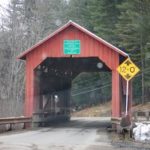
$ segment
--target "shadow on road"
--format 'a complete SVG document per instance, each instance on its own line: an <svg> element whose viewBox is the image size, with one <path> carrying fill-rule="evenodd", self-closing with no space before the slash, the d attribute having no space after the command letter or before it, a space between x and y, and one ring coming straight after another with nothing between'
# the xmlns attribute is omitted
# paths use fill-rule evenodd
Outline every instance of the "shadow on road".
<svg viewBox="0 0 150 150"><path fill-rule="evenodd" d="M82 128L87 129L99 129L100 131L100 129L104 130L102 129L108 129L106 128L111 127L111 121L110 117L85 117L87 118L83 117L84 118L80 117L75 117L71 118L71 120L67 122L51 123L46 127L55 128L79 128L80 130L80 128L84 129Z"/></svg>

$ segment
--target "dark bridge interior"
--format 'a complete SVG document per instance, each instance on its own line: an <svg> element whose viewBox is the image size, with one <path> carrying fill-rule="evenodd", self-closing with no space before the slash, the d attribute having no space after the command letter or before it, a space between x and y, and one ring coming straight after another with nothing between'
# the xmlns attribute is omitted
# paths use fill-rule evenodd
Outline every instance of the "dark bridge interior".
<svg viewBox="0 0 150 150"><path fill-rule="evenodd" d="M42 113L47 112L48 116L55 116L66 115L70 115L69 109L70 107L71 86L72 81L76 76L82 72L90 72L111 71L104 63L99 60L100 59L96 57L78 58L70 57L68 58L48 58L39 65L35 70L35 77L36 94L36 100L37 104L35 112L38 114L37 112L38 112ZM60 108L58 112L55 111L56 107ZM60 100L55 100L55 99L59 99Z"/></svg>
<svg viewBox="0 0 150 150"><path fill-rule="evenodd" d="M97 58L96 57L80 58L75 58L69 57L71 58L48 58L37 67L36 72L38 79L40 79L40 88L41 94L45 94L51 92L60 91L65 89L70 88L71 81L79 74L82 72L94 72L107 71L111 71L106 65Z"/></svg>

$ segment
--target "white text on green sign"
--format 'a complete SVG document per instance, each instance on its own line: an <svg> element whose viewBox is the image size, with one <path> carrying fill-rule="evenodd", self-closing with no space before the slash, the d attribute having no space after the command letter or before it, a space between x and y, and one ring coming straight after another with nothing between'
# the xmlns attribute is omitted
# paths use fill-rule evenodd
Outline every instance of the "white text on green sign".
<svg viewBox="0 0 150 150"><path fill-rule="evenodd" d="M64 48L64 54L68 54L72 55L73 54L80 54L80 40L64 40L64 46L63 44Z"/></svg>

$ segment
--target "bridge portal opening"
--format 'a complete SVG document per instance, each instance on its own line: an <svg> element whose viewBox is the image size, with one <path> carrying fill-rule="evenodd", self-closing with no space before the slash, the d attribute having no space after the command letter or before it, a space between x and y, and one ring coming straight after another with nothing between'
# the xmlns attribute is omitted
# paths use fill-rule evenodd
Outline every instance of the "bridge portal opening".
<svg viewBox="0 0 150 150"><path fill-rule="evenodd" d="M111 109L112 89L112 73L108 71L100 71L98 72L83 72L78 75L72 82L71 95L71 105L72 111L71 116L76 117L110 117L111 115Z"/></svg>
<svg viewBox="0 0 150 150"><path fill-rule="evenodd" d="M39 126L40 125L44 123L49 123L55 121L68 120L70 119L71 111L71 106L75 106L73 104L73 99L78 99L78 95L82 96L81 95L81 93L88 89L87 85L85 83L83 84L82 88L78 87L78 88L74 86L77 86L77 82L75 82L79 77L80 76L84 74L91 74L91 76L97 74L97 75L101 73L102 72L107 72L111 73L111 70L97 57L82 57L78 58L70 56L71 57L57 58L51 57L47 58L39 65L35 68L34 72L35 76L34 87L35 91L34 92L34 105L33 122L37 122ZM98 95L93 95L92 97L93 92L90 92L90 96L89 99L93 99L94 103L98 97ZM100 90L99 84L100 80L98 80L96 85L93 80L93 84L98 91L99 88ZM84 96L82 94L83 98L84 100ZM84 80L80 81L84 82ZM93 91L96 90L94 88Z"/></svg>

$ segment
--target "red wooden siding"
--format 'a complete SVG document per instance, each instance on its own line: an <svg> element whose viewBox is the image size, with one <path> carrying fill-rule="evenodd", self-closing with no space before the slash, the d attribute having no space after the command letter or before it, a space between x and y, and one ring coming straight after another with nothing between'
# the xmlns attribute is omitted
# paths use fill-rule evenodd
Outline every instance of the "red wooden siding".
<svg viewBox="0 0 150 150"><path fill-rule="evenodd" d="M77 55L73 55L73 57L97 57L107 65L112 71L112 117L119 117L120 115L120 81L118 72L116 70L119 64L119 57L120 53L125 53L115 50L109 45L108 45L92 36L88 33L88 34L81 30L75 25L70 24L66 27L68 28L64 28L59 32L54 34L52 38L47 39L42 43L28 50L29 51L24 53L18 58L26 58L26 88L25 109L25 115L28 116L32 116L33 110L35 89L34 88L34 69L48 57L68 57L70 56L64 54L63 51L63 41L66 40L80 40L81 44L81 54Z"/></svg>
<svg viewBox="0 0 150 150"><path fill-rule="evenodd" d="M114 69L115 65L115 61L118 61L118 58L116 58L120 55L118 53L109 48L105 45L101 43L100 43L89 36L84 34L84 33L76 29L73 26L63 31L62 32L51 39L47 41L38 47L37 46L36 50L32 51L27 55L28 61L32 62L29 64L34 68L35 68L47 57L70 57L67 55L63 54L63 41L66 40L80 40L81 42L81 54L72 56L75 57L88 57L92 56L95 57L99 57L110 69Z"/></svg>

